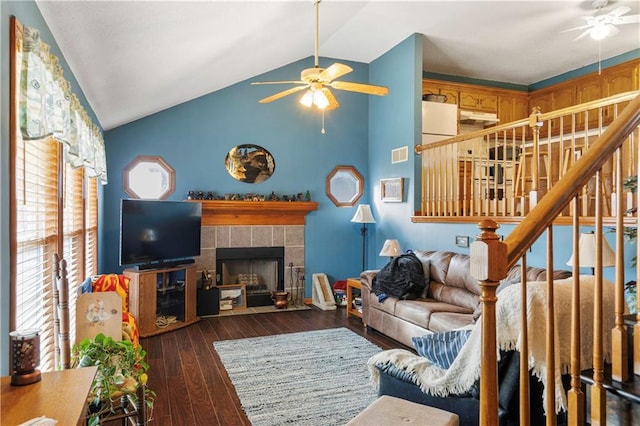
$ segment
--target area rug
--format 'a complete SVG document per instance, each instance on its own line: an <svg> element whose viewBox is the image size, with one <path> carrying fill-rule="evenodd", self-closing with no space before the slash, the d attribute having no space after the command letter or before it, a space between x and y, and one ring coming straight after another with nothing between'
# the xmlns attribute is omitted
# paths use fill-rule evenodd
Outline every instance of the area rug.
<svg viewBox="0 0 640 426"><path fill-rule="evenodd" d="M214 347L221 359L236 390L243 408L253 425L344 425L378 397L370 382L366 363L371 356L381 351L379 347L346 328L330 329L215 342Z"/></svg>

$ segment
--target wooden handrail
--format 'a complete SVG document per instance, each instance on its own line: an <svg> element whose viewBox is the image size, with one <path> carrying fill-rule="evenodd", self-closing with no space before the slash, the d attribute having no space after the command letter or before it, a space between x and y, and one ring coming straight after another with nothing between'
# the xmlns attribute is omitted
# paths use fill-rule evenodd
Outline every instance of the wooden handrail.
<svg viewBox="0 0 640 426"><path fill-rule="evenodd" d="M529 126L533 118L536 122L541 122L572 114L579 113L594 109L613 105L614 104L634 100L640 93L640 91L631 91L604 98L548 112L542 112L536 108L529 117L511 122L490 127L480 130L455 136L431 143L425 145L419 144L414 147L415 154L420 154L426 150L444 146L464 141L509 130L523 126Z"/></svg>
<svg viewBox="0 0 640 426"><path fill-rule="evenodd" d="M577 193L614 153L623 143L626 138L640 125L640 96L636 95L632 102L624 108L618 117L608 128L591 146L567 173L555 184L505 240L507 247L507 267L513 266L525 253L532 241L536 240L553 222L554 218L559 215Z"/></svg>

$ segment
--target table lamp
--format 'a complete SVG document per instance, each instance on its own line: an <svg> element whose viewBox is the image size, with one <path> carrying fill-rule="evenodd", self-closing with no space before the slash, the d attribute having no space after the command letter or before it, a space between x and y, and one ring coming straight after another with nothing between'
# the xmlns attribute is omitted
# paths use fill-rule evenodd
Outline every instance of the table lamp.
<svg viewBox="0 0 640 426"><path fill-rule="evenodd" d="M381 256L387 256L391 258L398 256L402 253L399 243L396 239L387 239L384 244L379 254Z"/></svg>
<svg viewBox="0 0 640 426"><path fill-rule="evenodd" d="M366 225L368 223L376 223L371 211L369 204L359 204L356 212L350 222L358 223L362 224L361 230L362 240L362 270L365 271L365 259L366 237L367 230Z"/></svg>
<svg viewBox="0 0 640 426"><path fill-rule="evenodd" d="M588 233L582 233L579 240L579 247L578 251L579 263L578 267L588 267L592 268L592 274L595 275L596 253L596 238L595 233L592 232ZM611 247L603 236L602 241L602 267L610 267L615 266L615 255ZM569 267L574 265L574 253L566 263Z"/></svg>

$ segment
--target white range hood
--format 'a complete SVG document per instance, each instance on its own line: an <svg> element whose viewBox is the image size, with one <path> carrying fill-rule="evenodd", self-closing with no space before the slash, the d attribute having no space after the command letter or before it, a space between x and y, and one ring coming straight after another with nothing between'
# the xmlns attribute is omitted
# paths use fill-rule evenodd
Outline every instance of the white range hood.
<svg viewBox="0 0 640 426"><path fill-rule="evenodd" d="M471 124L480 124L487 125L499 123L499 119L497 118L497 114L493 113L479 112L475 111L463 110L459 110L460 118L460 123Z"/></svg>

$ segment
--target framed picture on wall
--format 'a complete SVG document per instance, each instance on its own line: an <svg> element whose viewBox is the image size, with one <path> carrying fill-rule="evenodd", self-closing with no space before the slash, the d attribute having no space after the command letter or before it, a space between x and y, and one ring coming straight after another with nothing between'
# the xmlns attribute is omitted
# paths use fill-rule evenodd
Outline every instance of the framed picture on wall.
<svg viewBox="0 0 640 426"><path fill-rule="evenodd" d="M403 202L404 186L404 178L400 177L401 178L393 178L381 179L380 183L381 199L384 202Z"/></svg>

